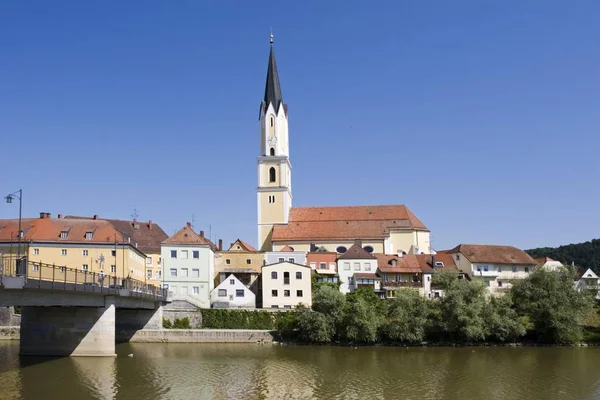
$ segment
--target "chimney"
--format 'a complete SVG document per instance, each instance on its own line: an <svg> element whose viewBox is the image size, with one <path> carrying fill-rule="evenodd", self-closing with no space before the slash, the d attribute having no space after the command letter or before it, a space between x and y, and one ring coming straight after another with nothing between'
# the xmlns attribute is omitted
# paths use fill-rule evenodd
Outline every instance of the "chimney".
<svg viewBox="0 0 600 400"><path fill-rule="evenodd" d="M50 218L51 214L47 212L40 212L40 219L43 219Z"/></svg>
<svg viewBox="0 0 600 400"><path fill-rule="evenodd" d="M62 214L58 214L57 217L58 219L62 219L63 215L62 217Z"/></svg>
<svg viewBox="0 0 600 400"><path fill-rule="evenodd" d="M221 251L222 251L223 247L223 241L224 240L220 239L218 241L218 250Z"/></svg>
<svg viewBox="0 0 600 400"><path fill-rule="evenodd" d="M314 243L310 243L310 252L315 252L316 250L316 245Z"/></svg>
<svg viewBox="0 0 600 400"><path fill-rule="evenodd" d="M152 220L149 220L148 224L149 230L152 230Z"/></svg>
<svg viewBox="0 0 600 400"><path fill-rule="evenodd" d="M93 219L96 220L98 219L98 215L93 215Z"/></svg>
<svg viewBox="0 0 600 400"><path fill-rule="evenodd" d="M434 253L431 257L431 267L434 268L435 268L436 264L436 257Z"/></svg>
<svg viewBox="0 0 600 400"><path fill-rule="evenodd" d="M200 237L204 238L204 232L202 229L199 233Z"/></svg>
<svg viewBox="0 0 600 400"><path fill-rule="evenodd" d="M186 226L191 229L192 227L191 223L190 222L186 222Z"/></svg>
<svg viewBox="0 0 600 400"><path fill-rule="evenodd" d="M402 258L404 254L404 252L400 249L398 249L397 252L398 257Z"/></svg>

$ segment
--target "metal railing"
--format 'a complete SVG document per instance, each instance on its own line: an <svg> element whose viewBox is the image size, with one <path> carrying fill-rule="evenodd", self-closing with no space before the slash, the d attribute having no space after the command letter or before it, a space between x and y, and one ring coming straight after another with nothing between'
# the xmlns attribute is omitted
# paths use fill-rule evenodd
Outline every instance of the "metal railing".
<svg viewBox="0 0 600 400"><path fill-rule="evenodd" d="M422 282L402 281L385 281L381 283L383 287L405 288L420 288L423 286Z"/></svg>
<svg viewBox="0 0 600 400"><path fill-rule="evenodd" d="M30 261L25 258L5 257L0 257L0 276L23 277L25 281L25 288L33 288L70 291L77 291L106 293L133 297L154 298L167 298L167 290L129 277L120 277L115 274L106 274L102 272L91 272L76 268Z"/></svg>

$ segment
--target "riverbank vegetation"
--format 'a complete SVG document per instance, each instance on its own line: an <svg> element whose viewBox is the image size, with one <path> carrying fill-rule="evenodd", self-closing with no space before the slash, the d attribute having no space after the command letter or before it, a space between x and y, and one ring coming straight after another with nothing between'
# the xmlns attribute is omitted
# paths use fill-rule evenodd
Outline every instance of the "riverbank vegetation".
<svg viewBox="0 0 600 400"><path fill-rule="evenodd" d="M537 269L526 279L516 282L502 297L489 296L487 290L481 283L457 278L455 274L441 274L434 276L434 282L444 290L445 295L438 299L428 299L411 290L397 291L397 298L382 300L369 288L360 288L346 295L328 286L320 286L314 291L312 308L299 307L275 321L277 330L284 340L294 340L307 343L396 343L417 344L425 342L452 343L476 343L487 342L508 343L524 341L552 344L575 344L583 339L583 325L585 318L593 314L593 297L586 293L577 292L574 288L574 272L569 269L553 272Z"/></svg>

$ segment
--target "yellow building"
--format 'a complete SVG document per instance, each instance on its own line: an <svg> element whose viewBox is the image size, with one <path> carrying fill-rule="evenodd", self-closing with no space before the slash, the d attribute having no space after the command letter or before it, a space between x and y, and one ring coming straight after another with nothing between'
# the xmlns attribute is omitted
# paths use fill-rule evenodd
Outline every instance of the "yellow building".
<svg viewBox="0 0 600 400"><path fill-rule="evenodd" d="M29 260L27 274L33 278L38 277L58 280L56 273L63 274L66 281L76 279L88 282L88 275L99 274L120 279L128 277L143 282L145 278L146 255L136 247L136 243L120 232L107 220L89 218L52 218L49 213L40 213L40 218L23 218L21 224L22 237L19 242L19 223L17 219L0 220L0 250L4 261L20 254ZM37 263L57 266L57 268L41 267ZM2 264L8 266L9 262Z"/></svg>
<svg viewBox="0 0 600 400"><path fill-rule="evenodd" d="M324 247L327 251L343 253L354 244L356 240L361 240L365 249L370 253L398 254L396 253L427 254L431 252L430 233L426 226L404 205L365 206L351 207L292 207L291 165L289 156L288 107L283 101L272 41L271 42L264 98L260 108L260 153L258 159L258 177L257 200L258 222L258 244L261 251L278 251L287 246L293 247L295 251L312 251L316 248Z"/></svg>
<svg viewBox="0 0 600 400"><path fill-rule="evenodd" d="M248 287L253 286L261 272L261 269L264 264L265 257L264 253L258 251L253 247L238 238L226 251L217 251L215 255L215 287L220 284L231 274L235 275L240 281Z"/></svg>

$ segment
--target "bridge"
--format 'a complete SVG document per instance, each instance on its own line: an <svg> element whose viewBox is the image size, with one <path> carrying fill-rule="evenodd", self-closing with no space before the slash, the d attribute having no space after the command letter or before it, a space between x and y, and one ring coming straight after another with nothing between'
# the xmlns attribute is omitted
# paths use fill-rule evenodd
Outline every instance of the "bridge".
<svg viewBox="0 0 600 400"><path fill-rule="evenodd" d="M17 258L0 257L0 307L16 306L21 307L20 355L68 356L115 356L115 344L118 332L121 337L130 337L139 329L160 329L162 325L162 305L167 302L167 291L131 278L84 271L68 267L29 261L25 258Z"/></svg>

